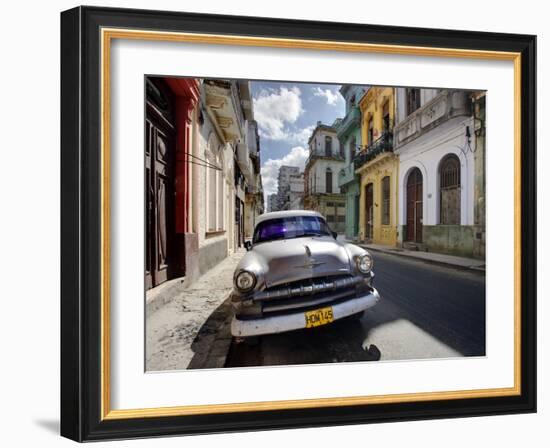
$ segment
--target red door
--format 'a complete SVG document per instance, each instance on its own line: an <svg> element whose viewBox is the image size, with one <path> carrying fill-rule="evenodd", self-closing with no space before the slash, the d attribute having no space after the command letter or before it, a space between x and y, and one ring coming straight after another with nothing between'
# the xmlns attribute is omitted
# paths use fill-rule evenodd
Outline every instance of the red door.
<svg viewBox="0 0 550 448"><path fill-rule="evenodd" d="M373 227L374 221L373 223L374 218L373 209L373 184L371 183L365 187L365 196L366 200L365 205L365 239L372 240L373 236Z"/></svg>
<svg viewBox="0 0 550 448"><path fill-rule="evenodd" d="M421 172L418 168L414 168L409 175L407 181L407 233L406 231L407 241L422 242L423 204L422 200L423 188L423 181Z"/></svg>

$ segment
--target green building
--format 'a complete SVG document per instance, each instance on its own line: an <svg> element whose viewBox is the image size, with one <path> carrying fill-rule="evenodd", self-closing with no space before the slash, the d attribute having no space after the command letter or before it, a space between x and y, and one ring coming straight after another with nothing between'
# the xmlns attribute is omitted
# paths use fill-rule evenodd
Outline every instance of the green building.
<svg viewBox="0 0 550 448"><path fill-rule="evenodd" d="M345 165L338 178L338 183L341 192L345 194L346 200L345 233L347 239L354 240L358 238L359 222L359 203L360 189L359 176L355 175L354 163L354 159L359 147L362 145L361 128L361 113L357 104L366 91L366 87L351 85L343 85L340 89L340 93L344 98L346 105L346 115L339 123L336 129L338 138L345 157Z"/></svg>

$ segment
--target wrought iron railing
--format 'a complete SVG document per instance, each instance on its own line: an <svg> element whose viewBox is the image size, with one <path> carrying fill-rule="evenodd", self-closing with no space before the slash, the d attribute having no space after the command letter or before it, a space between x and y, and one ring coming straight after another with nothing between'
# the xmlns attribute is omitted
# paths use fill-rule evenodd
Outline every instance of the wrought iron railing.
<svg viewBox="0 0 550 448"><path fill-rule="evenodd" d="M325 151L321 150L317 151L312 154L310 153L309 157L306 159L305 166L307 166L316 159L329 159L342 161L345 160L345 156L342 152L337 153L333 153L330 155L326 155Z"/></svg>
<svg viewBox="0 0 550 448"><path fill-rule="evenodd" d="M353 161L355 169L357 169L369 162L379 155L386 152L393 152L393 133L390 131L384 131L380 137L371 144L361 149L361 151L355 156Z"/></svg>

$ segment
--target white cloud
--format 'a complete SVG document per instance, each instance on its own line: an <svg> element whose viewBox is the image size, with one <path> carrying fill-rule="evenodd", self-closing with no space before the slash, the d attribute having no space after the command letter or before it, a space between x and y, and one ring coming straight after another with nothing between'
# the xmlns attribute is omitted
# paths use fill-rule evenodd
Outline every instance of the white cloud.
<svg viewBox="0 0 550 448"><path fill-rule="evenodd" d="M282 86L280 89L263 89L258 96L254 98L254 112L255 118L259 125L259 133L262 138L273 140L297 141L293 132L289 131L288 125L295 123L298 118L304 111L302 107L301 92L298 87L287 88Z"/></svg>
<svg viewBox="0 0 550 448"><path fill-rule="evenodd" d="M277 192L278 184L278 176L279 168L284 165L293 166L298 166L303 172L308 155L308 152L306 148L299 146L291 148L290 152L280 159L268 159L261 168L262 183L266 200L268 195Z"/></svg>
<svg viewBox="0 0 550 448"><path fill-rule="evenodd" d="M290 132L287 136L287 140L304 146L307 146L308 141L314 130L316 126L312 125L301 129L301 130Z"/></svg>
<svg viewBox="0 0 550 448"><path fill-rule="evenodd" d="M327 89L323 89L319 87L313 87L313 95L315 96L322 97L326 100L328 105L336 105L339 101L343 100L342 96L337 92L339 91L334 91L328 88Z"/></svg>

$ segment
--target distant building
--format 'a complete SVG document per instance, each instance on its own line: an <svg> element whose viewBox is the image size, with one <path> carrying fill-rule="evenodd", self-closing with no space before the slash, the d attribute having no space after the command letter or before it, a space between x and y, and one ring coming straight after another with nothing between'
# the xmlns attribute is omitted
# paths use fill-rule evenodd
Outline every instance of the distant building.
<svg viewBox="0 0 550 448"><path fill-rule="evenodd" d="M305 166L304 177L304 208L317 211L325 216L330 227L338 233L345 233L346 197L340 191L338 180L339 176L343 175L345 163L343 146L339 144L336 129L342 120L338 119L333 125L328 125L318 122L308 142L309 156Z"/></svg>
<svg viewBox="0 0 550 448"><path fill-rule="evenodd" d="M304 185L304 174L303 172L299 174L294 174L290 175L289 181L290 185L289 194L289 210L296 210L303 209Z"/></svg>
<svg viewBox="0 0 550 448"><path fill-rule="evenodd" d="M278 190L277 194L278 206L278 210L290 210L290 200L291 180L291 176L300 176L300 168L293 166L288 166L284 165L279 168L278 181Z"/></svg>
<svg viewBox="0 0 550 448"><path fill-rule="evenodd" d="M278 197L277 193L273 193L268 196L267 200L267 204L268 212L278 211Z"/></svg>

